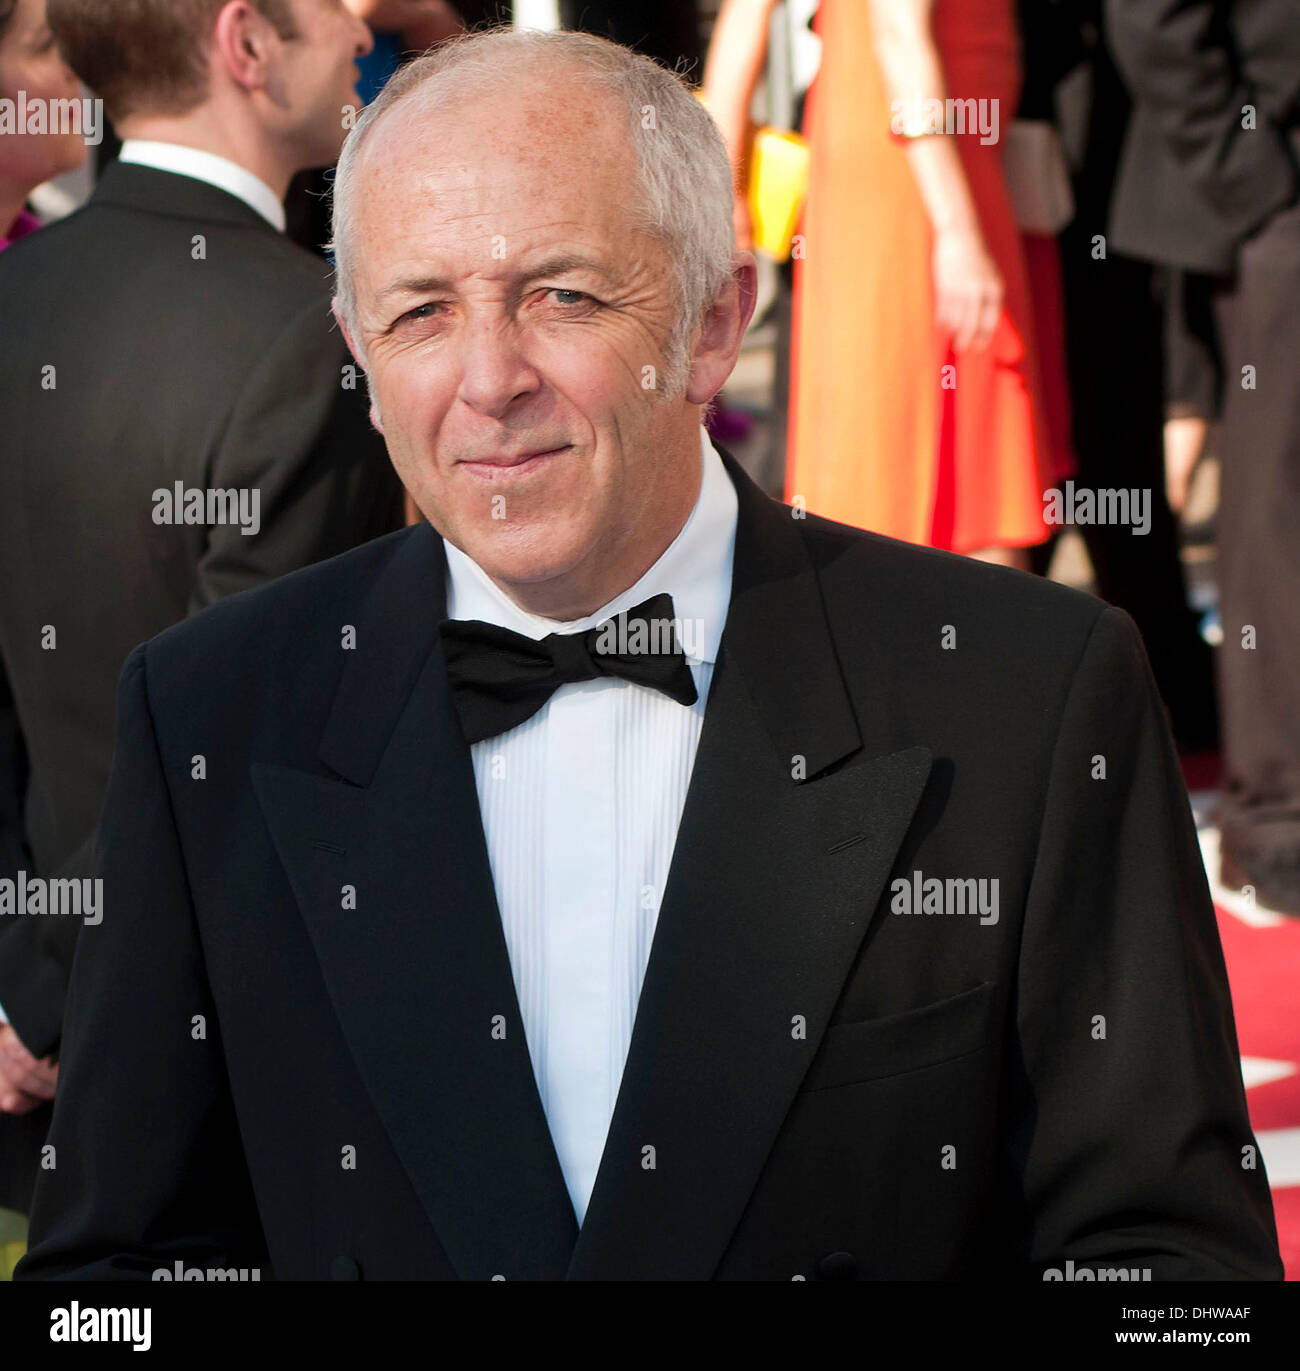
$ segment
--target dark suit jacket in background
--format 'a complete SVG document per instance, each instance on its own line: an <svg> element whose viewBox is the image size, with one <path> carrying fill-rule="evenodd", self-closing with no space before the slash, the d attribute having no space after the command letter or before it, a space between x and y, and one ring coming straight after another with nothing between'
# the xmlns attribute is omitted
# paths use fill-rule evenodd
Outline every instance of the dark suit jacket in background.
<svg viewBox="0 0 1300 1371"><path fill-rule="evenodd" d="M1132 103L1106 45L1101 0L1021 0L1026 76L1022 113L1055 119L1071 170L1076 216L1059 234L1073 442L1078 459L1075 487L1095 489L1136 488L1151 491L1151 528L1145 536L1134 537L1130 528L1096 524L1082 527L1098 595L1127 612L1137 623L1177 739L1186 746L1202 748L1218 743L1212 652L1200 635L1198 616L1191 611L1179 551L1179 530L1165 495L1163 438L1166 335L1159 276L1151 264L1109 248L1104 262L1095 258L1096 237L1107 234L1118 169L1132 115Z"/></svg>
<svg viewBox="0 0 1300 1371"><path fill-rule="evenodd" d="M401 525L400 488L368 418L364 384L344 390L345 344L330 318L324 264L290 244L247 204L201 180L115 163L82 210L22 241L0 256L0 732L0 874L89 875L91 844L111 761L116 680L131 648L219 598L355 546ZM77 918L32 917L0 919L0 1000L26 1045L40 1056L57 1045ZM258 488L261 530L245 537L238 526L156 525L152 492L179 482L190 488ZM49 1111L36 1120L0 1119L0 1202L24 1189L22 1166ZM55 651L41 647L45 624L57 631ZM46 366L55 368L56 389L41 388ZM195 234L204 237L205 260L192 255Z"/></svg>
<svg viewBox="0 0 1300 1371"><path fill-rule="evenodd" d="M1214 276L1233 269L1238 245L1297 195L1297 152L1300 146L1300 15L1296 0L1105 0L1109 46L1136 100L1115 195L1111 234L1116 251ZM1242 126L1246 105L1255 107L1255 129Z"/></svg>
<svg viewBox="0 0 1300 1371"><path fill-rule="evenodd" d="M534 1080L482 829L471 757L451 704L437 628L446 606L442 542L426 524L207 611L132 653L122 676L116 756L98 852L107 912L79 944L52 1135L59 1165L39 1181L30 1249L18 1276L138 1277L171 1262L270 1269L281 1279L1026 1277L1074 1263L1151 1268L1155 1279L1281 1276L1267 1177L1241 1164L1251 1138L1217 928L1179 769L1132 621L1093 598L1017 573L792 513L763 495L728 455L740 507L730 608L611 1127L585 1222L579 1233ZM998 878L1000 919L891 913L891 878ZM342 624L356 626L356 649L340 650Z"/></svg>

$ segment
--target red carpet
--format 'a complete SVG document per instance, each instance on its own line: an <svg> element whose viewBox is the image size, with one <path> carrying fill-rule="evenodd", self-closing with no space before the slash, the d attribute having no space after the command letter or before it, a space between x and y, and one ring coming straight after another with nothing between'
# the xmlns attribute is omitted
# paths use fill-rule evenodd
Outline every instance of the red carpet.
<svg viewBox="0 0 1300 1371"><path fill-rule="evenodd" d="M1282 925L1253 927L1219 906L1219 925L1229 974L1251 1118L1271 1181L1281 1248L1289 1280L1300 1280L1300 1018L1295 1011L1300 995L1300 920L1289 919Z"/></svg>
<svg viewBox="0 0 1300 1371"><path fill-rule="evenodd" d="M1251 904L1238 893L1225 890L1218 883L1218 835L1215 812L1217 768L1204 757L1189 759L1184 768L1190 787L1228 971L1250 1115L1271 1184L1280 1243L1288 1280L1300 1281L1300 1013L1300 921Z"/></svg>

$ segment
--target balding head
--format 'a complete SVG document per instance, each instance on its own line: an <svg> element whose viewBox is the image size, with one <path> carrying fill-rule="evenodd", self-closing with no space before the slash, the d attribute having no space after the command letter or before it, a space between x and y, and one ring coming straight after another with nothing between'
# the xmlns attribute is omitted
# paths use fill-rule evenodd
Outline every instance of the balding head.
<svg viewBox="0 0 1300 1371"><path fill-rule="evenodd" d="M423 130L434 140L474 119L500 128L503 102L529 88L536 94L531 121L517 131L519 152L544 160L552 147L573 147L615 156L629 168L620 195L630 226L662 240L669 260L679 305L670 350L674 375L663 379L662 390L681 389L687 340L705 308L730 278L735 243L732 214L733 178L725 147L710 117L678 76L633 51L587 34L499 29L457 38L401 70L363 113L347 141L336 172L333 199L333 248L337 265L336 296L341 317L352 320L357 302L352 277L357 207L367 168L386 152Z"/></svg>
<svg viewBox="0 0 1300 1371"><path fill-rule="evenodd" d="M752 306L753 258L734 252L731 167L708 115L675 76L642 57L587 35L500 31L455 41L401 71L349 136L335 190L336 312L368 376L375 414L398 472L425 516L521 604L554 618L581 617L634 583L679 531L699 490L699 413L731 373Z"/></svg>

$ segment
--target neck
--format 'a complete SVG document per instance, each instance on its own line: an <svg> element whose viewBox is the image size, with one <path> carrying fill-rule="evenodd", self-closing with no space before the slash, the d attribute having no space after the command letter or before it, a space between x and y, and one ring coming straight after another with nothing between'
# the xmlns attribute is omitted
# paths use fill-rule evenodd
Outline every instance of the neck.
<svg viewBox="0 0 1300 1371"><path fill-rule="evenodd" d="M4 237L25 206L28 193L27 189L0 183L0 237Z"/></svg>
<svg viewBox="0 0 1300 1371"><path fill-rule="evenodd" d="M287 193L290 180L297 169L265 136L260 127L236 118L227 119L206 105L185 116L171 117L139 115L120 121L117 132L122 139L148 140L175 144L222 157L240 166L259 178L283 201Z"/></svg>

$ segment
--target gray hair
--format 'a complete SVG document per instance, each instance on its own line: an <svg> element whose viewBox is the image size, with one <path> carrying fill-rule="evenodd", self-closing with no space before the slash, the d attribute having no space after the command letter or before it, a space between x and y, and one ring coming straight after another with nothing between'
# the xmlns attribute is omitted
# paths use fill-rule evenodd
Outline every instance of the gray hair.
<svg viewBox="0 0 1300 1371"><path fill-rule="evenodd" d="M668 373L660 390L666 399L684 390L688 373L688 345L692 333L731 276L735 242L733 218L733 177L729 157L715 124L680 75L627 48L586 33L496 29L456 37L400 69L361 114L343 146L333 184L332 224L336 304L359 348L352 271L355 250L353 229L356 168L367 141L384 115L418 92L423 113L435 113L470 91L500 91L517 85L524 65L571 65L587 80L621 98L638 163L640 185L631 207L638 228L663 242L673 267L676 317L665 347Z"/></svg>

